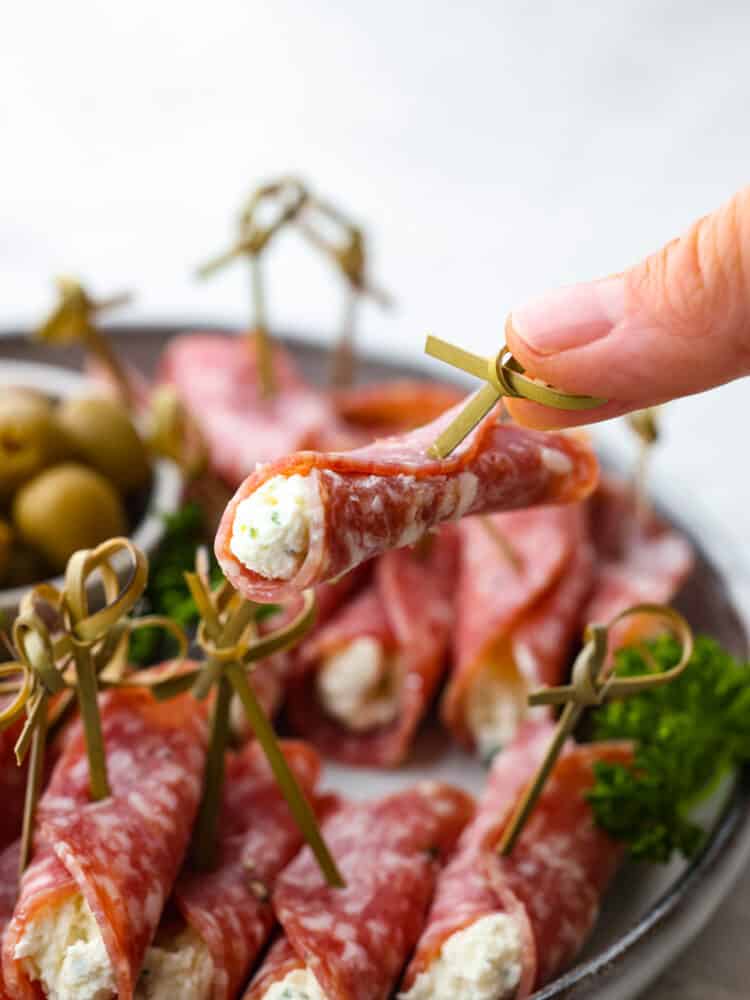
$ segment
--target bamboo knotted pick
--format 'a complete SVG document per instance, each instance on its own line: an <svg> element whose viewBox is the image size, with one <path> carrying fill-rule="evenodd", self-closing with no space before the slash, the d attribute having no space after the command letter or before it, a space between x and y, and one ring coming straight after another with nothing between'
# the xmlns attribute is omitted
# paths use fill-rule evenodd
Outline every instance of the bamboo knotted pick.
<svg viewBox="0 0 750 1000"><path fill-rule="evenodd" d="M434 336L427 336L425 348L427 354L481 379L487 383L471 399L449 426L439 435L429 451L432 456L440 459L448 457L497 403L503 397L522 398L562 410L585 410L601 405L606 401L596 397L567 393L528 377L523 368L503 344L496 356L486 357L480 356Z"/></svg>
<svg viewBox="0 0 750 1000"><path fill-rule="evenodd" d="M530 705L564 705L557 728L543 761L505 829L499 845L499 852L504 855L511 854L568 738L573 732L586 708L600 705L611 700L622 699L646 690L669 683L678 677L687 667L693 652L692 630L686 620L672 608L660 605L642 604L627 609L605 625L589 625L584 632L584 646L574 664L571 683L560 687L541 689L531 693L528 700ZM618 677L612 670L609 655L609 636L615 626L627 619L642 616L654 618L669 629L681 645L681 655L678 663L668 671L631 677Z"/></svg>
<svg viewBox="0 0 750 1000"><path fill-rule="evenodd" d="M333 354L330 381L339 386L351 384L354 374L354 346L357 310L361 296L369 297L382 307L392 307L392 299L386 292L371 283L367 276L366 240L363 230L338 208L327 201L311 196L296 223L299 229L312 244L330 258L344 279L347 292L341 334ZM329 233L332 229L338 234L338 240Z"/></svg>
<svg viewBox="0 0 750 1000"><path fill-rule="evenodd" d="M66 345L74 343L81 343L85 350L98 359L109 373L124 402L131 406L133 402L133 394L127 374L112 349L106 337L102 335L97 326L98 317L103 312L129 303L133 296L125 292L103 300L94 300L77 279L69 277L59 277L56 281L59 297L58 305L35 333L38 338L50 343Z"/></svg>
<svg viewBox="0 0 750 1000"><path fill-rule="evenodd" d="M285 177L276 181L262 185L250 196L240 216L238 238L228 250L206 262L198 271L199 277L208 277L240 257L246 257L250 260L251 271L253 312L253 334L257 348L259 385L262 396L269 397L276 393L270 340L266 316L264 283L262 279L261 256L276 235L296 219L309 198L305 187L297 178ZM270 205L276 214L270 222L260 220L260 216L266 213Z"/></svg>
<svg viewBox="0 0 750 1000"><path fill-rule="evenodd" d="M225 581L213 591L209 579L207 553L203 548L198 554L195 572L184 574L201 617L196 640L207 658L199 668L157 679L152 688L156 697L169 697L177 691L191 689L200 700L215 690L211 721L211 733L204 782L204 793L195 828L192 853L197 868L211 868L214 859L224 777L225 753L229 738L231 696L237 694L252 729L267 758L280 789L301 832L314 854L327 883L340 888L344 883L319 829L315 815L281 750L270 722L258 701L247 674L248 667L273 654L296 644L314 624L316 611L314 591L304 592L302 608L294 618L282 627L263 636L258 635L255 618L260 607L245 600Z"/></svg>
<svg viewBox="0 0 750 1000"><path fill-rule="evenodd" d="M16 660L0 665L0 693L9 699L0 714L0 729L13 724L25 710L26 721L15 747L19 764L30 751L23 825L21 859L22 870L28 860L36 805L40 790L48 725L64 713L77 693L83 726L89 767L90 795L96 801L110 795L97 695L98 688L125 685L128 639L136 628L158 626L168 629L177 639L181 656L187 652L187 639L177 624L160 616L128 617L145 589L148 567L144 554L126 538L114 538L91 550L78 551L69 560L62 589L42 583L25 594L12 633ZM89 584L98 575L106 599L103 607L93 612L89 609ZM122 587L119 582L117 562L127 558L128 580Z"/></svg>
<svg viewBox="0 0 750 1000"><path fill-rule="evenodd" d="M654 447L660 439L659 414L659 407L652 407L630 413L626 418L629 427L636 436L639 444L639 452L633 479L633 487L635 495L636 509L639 518L644 519L649 509L647 479L648 481L648 468Z"/></svg>

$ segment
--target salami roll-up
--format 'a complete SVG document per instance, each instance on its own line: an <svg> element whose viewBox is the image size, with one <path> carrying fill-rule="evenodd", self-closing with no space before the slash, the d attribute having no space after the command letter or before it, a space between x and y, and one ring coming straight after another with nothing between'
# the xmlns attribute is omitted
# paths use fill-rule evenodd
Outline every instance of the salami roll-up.
<svg viewBox="0 0 750 1000"><path fill-rule="evenodd" d="M322 581L329 580L376 555L412 544L441 523L475 513L489 513L544 504L572 502L588 495L595 486L598 470L595 457L584 441L569 435L536 432L501 423L500 409L494 409L446 460L431 458L429 451L437 435L456 413L453 409L428 425L405 435L388 438L348 453L301 452L261 467L241 485L226 509L216 539L216 555L229 581L248 599L270 603Z"/></svg>
<svg viewBox="0 0 750 1000"><path fill-rule="evenodd" d="M456 853L440 876L427 923L399 993L400 1000L523 1000L570 965L593 927L603 893L621 860L624 849L596 826L585 796L594 783L594 764L599 761L629 762L631 750L626 744L569 745L553 771L511 856L501 858L496 848L517 799L542 758L553 729L529 722L520 732L517 746L496 758L476 819L463 835Z"/></svg>
<svg viewBox="0 0 750 1000"><path fill-rule="evenodd" d="M585 621L605 624L631 606L642 603L670 603L692 570L694 562L694 552L687 538L663 520L651 509L641 509L631 486L608 477L603 480L590 502L592 535L597 554L597 566L592 593L585 612Z"/></svg>
<svg viewBox="0 0 750 1000"><path fill-rule="evenodd" d="M0 939L5 935L6 929L12 917L18 897L20 853L20 841L17 840L5 847L0 854ZM0 1000L12 1000L7 990L1 968L0 970Z"/></svg>
<svg viewBox="0 0 750 1000"><path fill-rule="evenodd" d="M81 724L70 734L38 806L34 854L22 880L19 900L3 943L3 969L8 991L17 1000L41 996L131 1000L144 954L153 937L184 856L201 791L207 734L206 714L189 694L159 704L147 691L129 689L100 695L100 708L111 795L100 801L90 801L88 763Z"/></svg>
<svg viewBox="0 0 750 1000"><path fill-rule="evenodd" d="M471 519L460 525L463 543L457 593L454 670L442 704L443 718L457 738L487 758L513 740L517 727L528 713L527 698L530 688L560 682L568 662L571 641L579 624L581 608L591 585L593 557L587 534L586 511L582 504L541 508L496 515L489 520Z"/></svg>
<svg viewBox="0 0 750 1000"><path fill-rule="evenodd" d="M365 385L335 390L332 395L334 407L340 419L356 433L368 440L413 429L430 422L458 403L464 394L457 388L444 383L410 379L401 379L382 383L370 383Z"/></svg>
<svg viewBox="0 0 750 1000"><path fill-rule="evenodd" d="M296 667L300 657L294 652L287 650L276 653L252 666L249 677L258 701L269 718L273 718L279 711L284 702L293 677L297 675ZM316 616L311 638L320 630L324 629L339 607L362 582L366 574L364 566L357 569L333 582L315 586L316 606ZM281 628L290 622L302 607L300 601L290 603L287 607L273 613L261 622L260 629L262 634ZM233 699L231 706L231 722L233 735L240 741L251 738L253 734L245 712L238 699Z"/></svg>
<svg viewBox="0 0 750 1000"><path fill-rule="evenodd" d="M323 440L331 440L339 421L332 404L324 394L305 383L286 350L276 342L272 346L276 391L272 397L263 398L259 391L257 347L253 338L216 333L191 333L172 338L162 357L158 379L172 385L181 401L199 428L208 447L212 467L233 488L253 472L258 462L267 462L303 447L318 447Z"/></svg>
<svg viewBox="0 0 750 1000"><path fill-rule="evenodd" d="M440 868L474 810L472 800L462 792L437 782L426 782L377 802L343 805L324 823L324 833L347 884L345 889L331 889L324 884L311 852L306 847L282 874L274 892L273 903L284 935L275 945L246 993L247 1000L303 1000L388 1000L403 967L420 934Z"/></svg>
<svg viewBox="0 0 750 1000"><path fill-rule="evenodd" d="M20 720L0 732L0 800L2 807L0 814L0 850L10 844L20 835L23 815L27 765L19 766L15 753L15 745L22 729L22 721Z"/></svg>
<svg viewBox="0 0 750 1000"><path fill-rule="evenodd" d="M172 916L163 919L153 946L147 951L136 993L137 1000L170 1000L178 986L180 1000L233 1000L245 982L259 953L271 934L275 920L270 900L277 874L292 860L303 840L260 747L256 743L228 755L216 863L210 871L196 871L188 862L174 886ZM313 749L301 743L282 743L282 750L306 794L312 799L319 773L319 759Z"/></svg>
<svg viewBox="0 0 750 1000"><path fill-rule="evenodd" d="M458 560L458 535L454 526L446 526L423 548L395 550L378 559L371 583L304 646L300 655L305 673L290 685L286 710L295 732L314 743L325 756L359 766L397 766L406 757L419 724L429 706L445 668L453 618L452 596Z"/></svg>

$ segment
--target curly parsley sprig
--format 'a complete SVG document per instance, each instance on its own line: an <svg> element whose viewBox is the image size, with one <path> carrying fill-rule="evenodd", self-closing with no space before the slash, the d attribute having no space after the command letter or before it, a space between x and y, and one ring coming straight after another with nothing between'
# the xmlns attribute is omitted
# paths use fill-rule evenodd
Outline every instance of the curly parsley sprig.
<svg viewBox="0 0 750 1000"><path fill-rule="evenodd" d="M589 796L596 822L616 838L626 842L632 858L666 863L675 851L691 858L701 845L705 832L689 816L692 807L710 794L722 777L735 767L750 760L750 667L737 661L713 639L698 637L693 655L685 673L670 684L640 694L625 701L609 703L592 713L594 739L628 739L635 743L635 758L632 766L602 762L595 766L596 782ZM646 648L630 647L617 653L617 673L625 676L668 670L680 656L679 644L669 636L649 643Z"/></svg>

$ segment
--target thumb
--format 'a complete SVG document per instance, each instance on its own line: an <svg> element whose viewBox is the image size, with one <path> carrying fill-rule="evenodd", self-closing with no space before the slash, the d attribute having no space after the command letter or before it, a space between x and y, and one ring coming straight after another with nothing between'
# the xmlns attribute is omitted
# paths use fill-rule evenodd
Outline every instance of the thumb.
<svg viewBox="0 0 750 1000"><path fill-rule="evenodd" d="M554 291L513 311L506 325L507 346L531 374L563 390L603 397L609 402L593 411L563 412L520 400L508 400L513 415L520 423L540 427L560 427L599 420L704 390L750 373L750 187L744 188L719 210L695 223L685 234L623 274Z"/></svg>

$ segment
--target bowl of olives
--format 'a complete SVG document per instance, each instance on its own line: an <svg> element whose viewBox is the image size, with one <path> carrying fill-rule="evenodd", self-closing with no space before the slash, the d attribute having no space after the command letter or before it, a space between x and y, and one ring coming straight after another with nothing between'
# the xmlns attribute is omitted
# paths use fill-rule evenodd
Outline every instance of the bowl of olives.
<svg viewBox="0 0 750 1000"><path fill-rule="evenodd" d="M11 620L25 591L34 584L59 577L73 551L93 547L110 537L126 534L149 555L158 545L164 532L164 516L178 509L182 492L182 474L173 462L152 457L126 407L108 396L80 374L52 365L0 360L0 614Z"/></svg>

